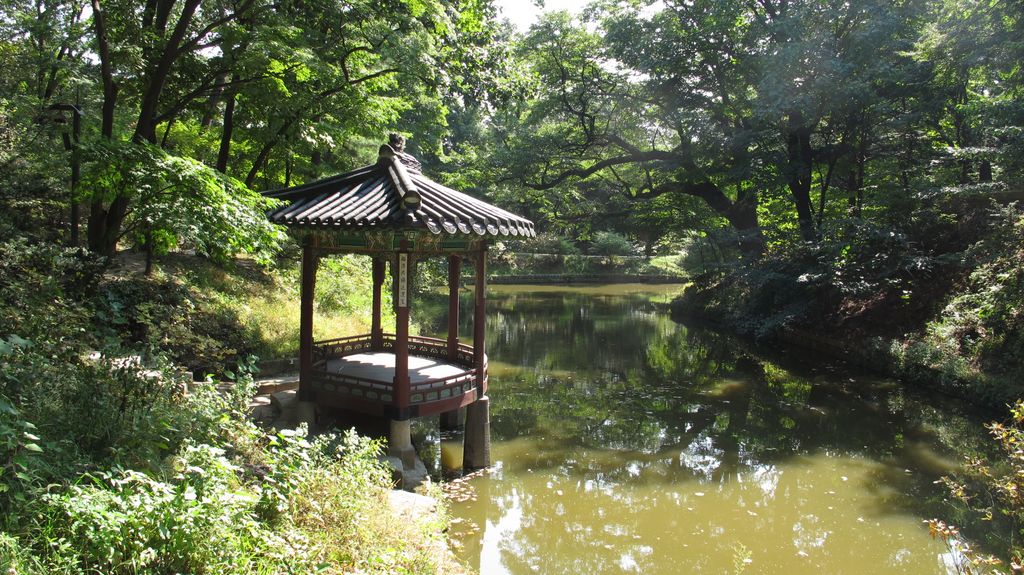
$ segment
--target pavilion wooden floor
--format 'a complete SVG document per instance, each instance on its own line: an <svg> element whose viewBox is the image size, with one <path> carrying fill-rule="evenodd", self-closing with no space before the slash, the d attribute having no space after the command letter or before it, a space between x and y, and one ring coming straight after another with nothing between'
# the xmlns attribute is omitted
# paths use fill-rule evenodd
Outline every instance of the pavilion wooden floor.
<svg viewBox="0 0 1024 575"><path fill-rule="evenodd" d="M370 352L351 355L327 361L327 371L365 379L389 383L393 381L395 370L395 354L387 352ZM410 383L414 385L425 381L457 375L469 371L466 367L449 363L436 359L410 355L408 359Z"/></svg>

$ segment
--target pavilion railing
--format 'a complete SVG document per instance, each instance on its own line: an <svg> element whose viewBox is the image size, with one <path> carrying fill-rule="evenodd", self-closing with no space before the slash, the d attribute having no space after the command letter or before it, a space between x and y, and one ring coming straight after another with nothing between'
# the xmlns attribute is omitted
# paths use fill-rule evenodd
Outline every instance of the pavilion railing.
<svg viewBox="0 0 1024 575"><path fill-rule="evenodd" d="M348 394L357 399L387 404L394 401L393 382L376 380L329 371L327 361L370 351L394 351L396 343L395 335L384 333L381 339L379 348L375 350L372 335L362 335L331 339L314 343L312 369L316 389L335 394ZM472 392L476 385L475 357L472 346L458 344L454 358L449 357L447 340L418 336L410 336L408 340L409 354L445 360L466 367L465 371L445 377L432 379L410 384L409 405L417 405L446 400Z"/></svg>
<svg viewBox="0 0 1024 575"><path fill-rule="evenodd" d="M370 351L385 351L394 352L396 341L396 335L385 332L382 336L380 350L373 350L373 337L367 334L333 339L315 342L313 349L314 367L322 365L324 361ZM461 344L457 345L455 357L450 359L448 352L448 344L446 340L420 336L408 336L408 354L451 361L458 364L471 367L475 365L475 356L472 346Z"/></svg>
<svg viewBox="0 0 1024 575"><path fill-rule="evenodd" d="M346 356L372 350L372 339L370 335L358 335L349 337L337 338L313 343L313 368L322 367L327 360Z"/></svg>

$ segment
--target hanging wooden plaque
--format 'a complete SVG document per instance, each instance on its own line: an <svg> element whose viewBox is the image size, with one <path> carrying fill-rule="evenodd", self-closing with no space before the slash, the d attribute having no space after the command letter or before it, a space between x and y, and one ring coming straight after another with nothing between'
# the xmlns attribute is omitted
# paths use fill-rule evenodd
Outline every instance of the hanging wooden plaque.
<svg viewBox="0 0 1024 575"><path fill-rule="evenodd" d="M398 253L398 259L399 269L398 280L399 284L398 288L398 306L402 308L408 307L408 289L409 285L408 276L408 253Z"/></svg>

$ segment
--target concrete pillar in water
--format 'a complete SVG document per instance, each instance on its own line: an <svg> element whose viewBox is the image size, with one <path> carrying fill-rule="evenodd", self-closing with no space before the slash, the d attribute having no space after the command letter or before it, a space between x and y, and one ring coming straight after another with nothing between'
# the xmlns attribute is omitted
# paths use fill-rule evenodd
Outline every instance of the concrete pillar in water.
<svg viewBox="0 0 1024 575"><path fill-rule="evenodd" d="M466 407L466 418L464 436L464 452L463 465L464 471L469 472L488 467L491 465L490 448L489 400L486 394Z"/></svg>
<svg viewBox="0 0 1024 575"><path fill-rule="evenodd" d="M388 446L388 455L396 457L400 459L405 467L410 469L415 466L417 459L416 453L411 441L411 420L391 420L390 425L390 432Z"/></svg>
<svg viewBox="0 0 1024 575"><path fill-rule="evenodd" d="M441 431L454 431L459 430L462 426L462 409L454 409L456 410L440 413L440 427Z"/></svg>

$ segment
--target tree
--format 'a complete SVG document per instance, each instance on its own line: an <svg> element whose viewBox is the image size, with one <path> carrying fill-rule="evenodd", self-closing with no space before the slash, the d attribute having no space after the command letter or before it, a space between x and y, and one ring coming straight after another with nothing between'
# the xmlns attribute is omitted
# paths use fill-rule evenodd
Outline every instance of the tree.
<svg viewBox="0 0 1024 575"><path fill-rule="evenodd" d="M91 0L94 47L99 61L99 83L102 89L101 137L113 142L129 134L128 139L138 144L157 144L157 126L170 109L181 110L212 88L217 71L206 64L202 51L213 49L223 42L223 36L217 33L227 24L261 7L253 0L202 3L198 0L150 0L145 3ZM132 202L131 190L115 189L96 194L91 199L88 232L89 248L102 255L112 256L123 233L123 226Z"/></svg>
<svg viewBox="0 0 1024 575"><path fill-rule="evenodd" d="M146 272L150 272L153 255L182 244L220 261L242 252L252 254L261 262L268 261L283 233L263 215L275 205L274 201L252 191L241 183L195 160L169 154L155 145L100 140L87 151L89 165L83 186L94 199L109 195L128 199L133 207L126 214L122 234L132 237L137 245L144 247L147 255Z"/></svg>
<svg viewBox="0 0 1024 575"><path fill-rule="evenodd" d="M533 28L524 41L524 54L537 78L534 102L522 115L509 121L510 166L534 190L560 190L582 179L601 178L616 183L629 198L642 199L664 195L697 197L737 231L743 251L754 255L764 248L758 211L760 197L787 189L804 241L818 237L811 189L817 180L824 198L839 163L857 165L856 154L864 158L864 146L856 142L861 117L887 97L885 77L911 60L903 54L915 39L913 3L843 3L820 1L706 1L669 3L658 12L640 4L596 4L590 18L604 33L591 32L564 13L552 15ZM846 186L852 190L858 183L851 179Z"/></svg>
<svg viewBox="0 0 1024 575"><path fill-rule="evenodd" d="M226 190L242 195L239 205L256 206L246 188L284 186L332 169L347 168L364 152L358 144L396 128L422 134L421 144L428 149L437 145L444 133L443 91L469 73L481 74L471 59L449 66L439 59L462 46L462 35L482 26L490 7L489 1L446 3L434 0L307 2L252 0L148 0L142 3L123 0L42 0L5 7L1 26L8 49L0 55L0 63L12 73L1 82L7 95L28 89L31 96L16 103L24 117L37 117L51 99L73 97L86 111L83 140L108 161L153 156L152 145L185 163L195 159L245 183L242 188L225 179ZM109 169L128 174L138 166L100 166L89 187L88 245L94 252L112 256L119 240L136 229L132 214L151 214L161 204L139 205L152 197L121 185L102 190ZM183 180L167 193L204 193ZM148 166L164 170L174 162L148 162ZM173 175L149 174L167 182ZM142 148L130 153L125 141ZM18 67L32 71L29 78Z"/></svg>

